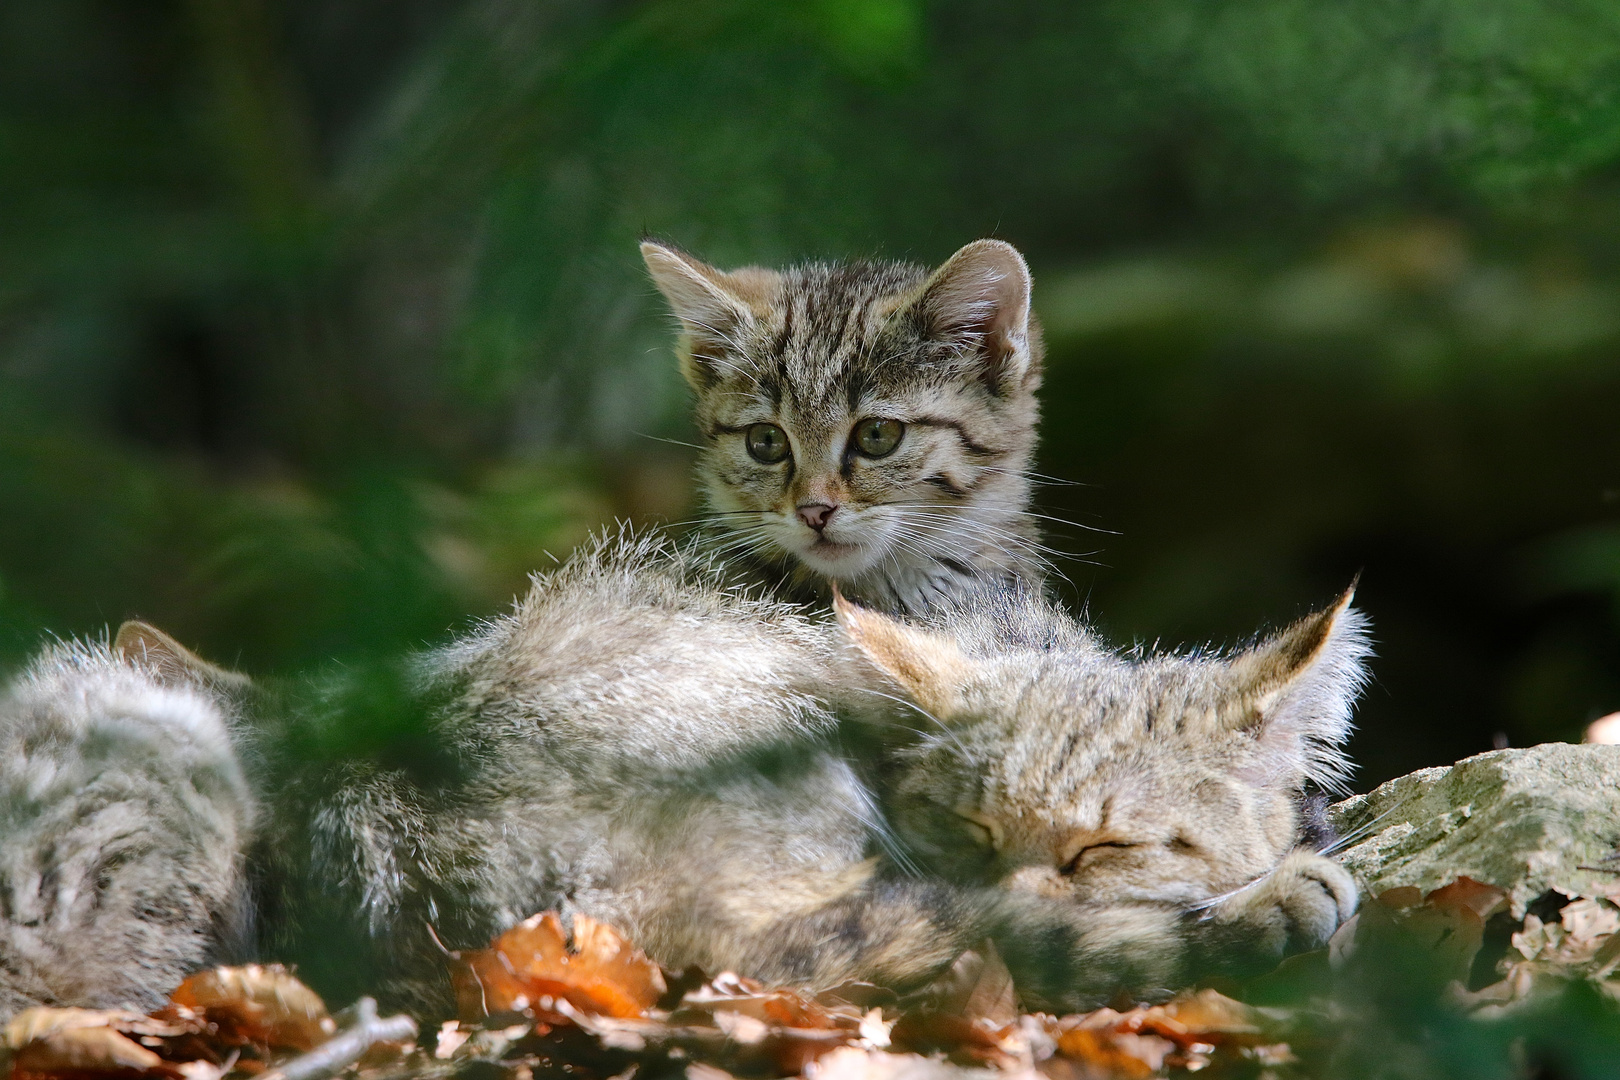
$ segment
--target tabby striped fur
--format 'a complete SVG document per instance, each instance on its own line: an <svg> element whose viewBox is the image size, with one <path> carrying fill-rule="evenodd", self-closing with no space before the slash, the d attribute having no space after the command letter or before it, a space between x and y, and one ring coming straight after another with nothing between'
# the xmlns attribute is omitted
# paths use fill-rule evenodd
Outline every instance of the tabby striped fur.
<svg viewBox="0 0 1620 1080"><path fill-rule="evenodd" d="M699 479L726 549L763 570L791 597L826 599L828 581L836 581L850 598L884 611L919 614L985 579L1038 579L1042 572L1027 475L1035 444L1042 351L1039 329L1029 310L1031 280L1020 253L1001 241L979 240L964 247L935 272L899 262L810 263L778 271L752 267L724 273L666 245L648 242L641 247L649 270L679 320L681 370L696 394L696 420L702 442ZM897 447L879 458L861 453L856 428L866 419L894 420L904 426ZM747 448L750 428L772 424L785 433L790 450L781 461L759 461ZM804 516L806 507L827 515L823 529Z"/></svg>

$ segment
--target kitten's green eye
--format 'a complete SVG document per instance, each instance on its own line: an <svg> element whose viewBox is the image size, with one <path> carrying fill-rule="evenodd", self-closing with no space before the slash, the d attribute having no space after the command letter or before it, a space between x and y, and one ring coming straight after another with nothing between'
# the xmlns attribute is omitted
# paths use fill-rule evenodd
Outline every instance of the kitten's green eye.
<svg viewBox="0 0 1620 1080"><path fill-rule="evenodd" d="M894 452L904 434L904 425L899 421L887 418L868 418L857 422L852 435L852 443L857 452L869 458L880 458Z"/></svg>
<svg viewBox="0 0 1620 1080"><path fill-rule="evenodd" d="M745 433L746 446L749 453L755 460L769 464L778 463L788 456L790 448L785 431L777 425L766 423L757 423L748 427Z"/></svg>

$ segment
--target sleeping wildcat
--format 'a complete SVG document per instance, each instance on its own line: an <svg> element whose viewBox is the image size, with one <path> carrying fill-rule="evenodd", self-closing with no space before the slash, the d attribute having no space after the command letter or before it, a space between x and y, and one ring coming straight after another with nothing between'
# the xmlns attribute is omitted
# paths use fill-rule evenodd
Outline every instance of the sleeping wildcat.
<svg viewBox="0 0 1620 1080"><path fill-rule="evenodd" d="M718 568L647 540L608 539L536 582L515 611L460 642L376 679L351 673L261 701L254 745L263 806L258 819L224 739L244 710L239 686L149 630L120 633L119 648L85 645L49 649L1 701L0 1012L34 1001L68 1004L152 1003L215 947L246 892L242 855L250 854L262 958L290 960L329 998L368 990L431 1014L450 1009L440 944L472 946L533 911L553 906L615 922L659 960L817 985L855 978L915 986L987 933L998 942L1028 1003L1066 1008L1173 987L1204 966L1318 944L1350 913L1355 886L1335 863L1300 848L1299 787L1334 775L1366 644L1348 600L1232 657L1120 658L1028 589L1000 586L976 592L928 630L841 602L838 625L808 619L798 607L725 588ZM868 776L841 742L839 719L924 728Z"/></svg>
<svg viewBox="0 0 1620 1080"><path fill-rule="evenodd" d="M642 243L645 264L682 325L677 348L684 376L696 394L696 420L703 446L698 474L715 523L728 534L724 547L764 573L784 596L826 599L826 580L836 580L851 599L885 611L918 614L982 580L1040 579L1043 567L1028 505L1043 347L1030 307L1030 276L1021 255L1004 241L980 240L965 246L934 272L904 263L805 264L778 271L749 267L724 273L664 244Z"/></svg>

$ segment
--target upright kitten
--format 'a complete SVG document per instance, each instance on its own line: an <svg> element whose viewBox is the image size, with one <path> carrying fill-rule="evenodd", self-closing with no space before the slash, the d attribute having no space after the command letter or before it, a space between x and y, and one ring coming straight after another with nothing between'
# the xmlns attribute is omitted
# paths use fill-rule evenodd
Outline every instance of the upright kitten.
<svg viewBox="0 0 1620 1080"><path fill-rule="evenodd" d="M881 610L919 614L981 580L1039 579L1042 568L1028 506L1042 355L1039 329L1030 312L1030 276L1021 255L1004 241L971 242L934 272L905 263L807 264L776 271L751 266L725 273L661 243L641 245L647 267L681 323L680 368L696 394L696 419L704 449L698 471L707 501L734 550L771 576L788 596L826 599L826 581L836 580L849 598Z"/></svg>

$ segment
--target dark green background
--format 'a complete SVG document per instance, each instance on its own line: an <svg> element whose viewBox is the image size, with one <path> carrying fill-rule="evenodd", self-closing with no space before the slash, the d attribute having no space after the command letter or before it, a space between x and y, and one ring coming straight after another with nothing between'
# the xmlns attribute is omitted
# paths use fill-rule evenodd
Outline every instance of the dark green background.
<svg viewBox="0 0 1620 1080"><path fill-rule="evenodd" d="M49 633L87 633L138 613L216 658L260 674L426 642L505 604L532 568L614 515L680 520L692 512L687 425L666 320L634 253L645 230L725 264L872 255L934 261L981 234L1007 238L1029 254L1051 346L1042 458L1044 508L1079 525L1054 530L1074 597L1119 641L1229 642L1330 599L1359 569L1380 652L1355 747L1362 785L1491 747L1570 737L1620 701L1620 4L1587 0L1152 0L556 2L552 0L37 0L0 6L0 649L14 661Z"/></svg>

